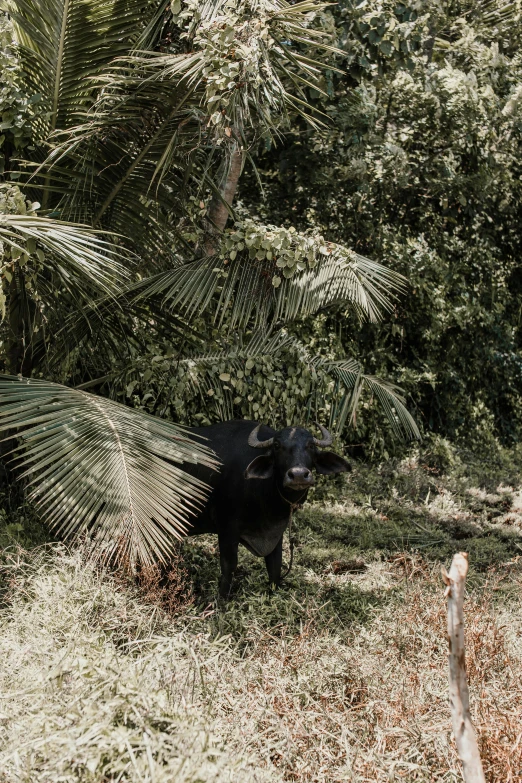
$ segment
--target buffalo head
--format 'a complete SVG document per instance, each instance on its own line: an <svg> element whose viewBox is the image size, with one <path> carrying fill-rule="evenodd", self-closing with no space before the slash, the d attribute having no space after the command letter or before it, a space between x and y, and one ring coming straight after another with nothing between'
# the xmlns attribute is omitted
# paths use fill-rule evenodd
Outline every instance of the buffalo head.
<svg viewBox="0 0 522 783"><path fill-rule="evenodd" d="M252 448L269 449L267 453L258 456L247 467L244 474L246 479L266 479L274 476L278 484L284 488L292 490L305 490L314 485L313 469L320 474L334 474L349 471L351 468L345 460L331 451L321 451L320 448L330 446L333 438L324 427L318 425L321 431L321 438L316 438L309 430L299 427L287 427L274 434L274 436L266 440L259 440L258 434L261 425L258 425L249 436L248 443Z"/></svg>

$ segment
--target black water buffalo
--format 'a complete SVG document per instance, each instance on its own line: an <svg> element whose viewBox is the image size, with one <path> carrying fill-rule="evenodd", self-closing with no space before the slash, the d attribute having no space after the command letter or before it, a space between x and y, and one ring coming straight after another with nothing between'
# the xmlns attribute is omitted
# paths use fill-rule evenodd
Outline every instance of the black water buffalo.
<svg viewBox="0 0 522 783"><path fill-rule="evenodd" d="M288 427L278 431L251 421L237 420L191 430L195 435L204 437L223 463L219 472L197 465L187 465L186 470L204 480L213 489L204 509L193 522L188 534L217 533L219 542L221 573L219 592L222 597L228 596L237 562L238 547L240 543L256 556L265 558L270 584L277 586L281 579L283 535L288 525L292 509L306 500L308 490L314 483L313 469L320 474L334 474L350 470L348 463L333 452L319 450L333 443L327 429L321 427L322 439L315 438L306 428Z"/></svg>

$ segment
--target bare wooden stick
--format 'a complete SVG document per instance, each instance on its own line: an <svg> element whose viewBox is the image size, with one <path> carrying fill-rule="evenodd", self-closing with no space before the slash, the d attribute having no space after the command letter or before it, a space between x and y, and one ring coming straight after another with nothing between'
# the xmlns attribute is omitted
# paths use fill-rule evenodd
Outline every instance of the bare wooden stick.
<svg viewBox="0 0 522 783"><path fill-rule="evenodd" d="M453 729L459 756L462 764L465 783L486 783L475 733L469 711L469 694L466 674L463 605L465 579L468 569L467 553L459 553L454 556L449 574L442 568L443 578L447 586L445 594L448 598L449 681L450 691L450 701Z"/></svg>

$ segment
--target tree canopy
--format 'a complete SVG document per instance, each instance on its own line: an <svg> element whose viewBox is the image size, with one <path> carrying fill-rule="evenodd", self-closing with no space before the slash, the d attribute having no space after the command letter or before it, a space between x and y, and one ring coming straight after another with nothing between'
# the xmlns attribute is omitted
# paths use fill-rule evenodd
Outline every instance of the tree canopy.
<svg viewBox="0 0 522 783"><path fill-rule="evenodd" d="M260 214L269 213L274 222L292 221L295 226L314 226L332 240L344 244L405 275L410 284L407 296L398 299L392 315L377 326L365 323L359 329L350 314L330 311L315 322L323 340L336 333L337 350L363 358L366 369L397 381L415 400L417 421L425 433L436 432L459 441L514 444L520 436L522 376L520 319L521 91L520 49L521 17L512 4L500 2L438 4L341 3L327 10L325 24L336 31L338 46L345 49L347 66L344 78L334 74L327 85L328 98L314 97L331 119L331 128L291 132L278 147L260 149L256 164L266 192ZM387 446L372 417L364 415L359 422L377 452ZM255 181L248 174L240 195L247 209L259 209Z"/></svg>

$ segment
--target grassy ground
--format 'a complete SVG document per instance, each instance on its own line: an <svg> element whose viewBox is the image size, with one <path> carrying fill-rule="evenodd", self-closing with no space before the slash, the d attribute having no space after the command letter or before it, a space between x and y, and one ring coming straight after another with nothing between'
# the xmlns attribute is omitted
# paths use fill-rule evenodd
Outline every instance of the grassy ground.
<svg viewBox="0 0 522 783"><path fill-rule="evenodd" d="M234 595L224 612L214 606L218 570L216 542L211 536L188 540L183 546L182 563L167 591L150 577L140 589L93 569L59 545L46 545L27 555L3 552L4 601L0 616L0 772L1 782L110 781L156 782L295 781L306 783L345 781L461 781L451 730L447 691L446 613L439 567L457 551L468 551L471 564L466 605L468 667L473 711L488 781L508 782L522 780L522 503L519 456L495 453L479 461L440 442L409 459L371 467L359 464L350 476L324 484L296 518L298 541L294 568L281 592L268 597L263 563L242 551ZM5 539L34 535L28 513L18 530L3 533Z"/></svg>

